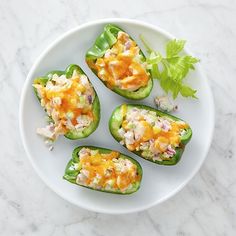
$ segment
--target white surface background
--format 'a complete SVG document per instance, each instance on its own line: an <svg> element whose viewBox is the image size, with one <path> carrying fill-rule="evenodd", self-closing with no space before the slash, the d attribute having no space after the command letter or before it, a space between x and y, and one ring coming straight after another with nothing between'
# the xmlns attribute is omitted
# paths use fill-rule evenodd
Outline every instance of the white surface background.
<svg viewBox="0 0 236 236"><path fill-rule="evenodd" d="M96 235L100 236L113 235L182 235L236 235L236 174L235 170L236 162L235 158L236 146L236 90L235 74L236 48L236 1L207 0L189 1L137 1L131 0L119 1L66 1L0 0L0 7L0 142L1 146L0 171L0 235ZM141 213L117 216L112 216L93 213L77 208L61 199L49 189L45 185L32 169L21 144L18 126L19 97L26 75L34 61L46 46L63 33L79 24L92 20L106 17L126 17L145 21L159 26L172 33L177 37L187 39L189 47L193 53L201 59L201 64L207 75L214 95L216 107L216 127L213 142L206 161L200 171L188 185L172 199L147 211Z"/></svg>

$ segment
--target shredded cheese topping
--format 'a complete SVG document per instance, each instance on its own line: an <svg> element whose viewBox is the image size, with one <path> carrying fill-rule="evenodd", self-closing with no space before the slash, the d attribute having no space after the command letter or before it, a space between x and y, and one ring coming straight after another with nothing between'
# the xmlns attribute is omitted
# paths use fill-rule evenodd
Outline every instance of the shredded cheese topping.
<svg viewBox="0 0 236 236"><path fill-rule="evenodd" d="M79 184L97 189L113 190L118 190L122 192L132 188L134 183L140 180L140 176L137 171L137 166L128 159L121 158L119 152L113 151L109 153L104 154L99 152L99 150L92 150L88 148L82 148L78 154L80 160L79 164L81 169L76 181Z"/></svg>
<svg viewBox="0 0 236 236"><path fill-rule="evenodd" d="M118 131L120 136L122 137L121 144L125 144L127 148L131 151L141 151L143 156L146 158L162 161L162 160L169 159L176 153L174 148L179 147L181 141L181 137L185 132L188 127L188 124L182 121L176 121L168 117L161 117L157 116L155 112L143 109L137 108L128 109L126 105L122 105L121 109L121 113L124 118L121 127Z"/></svg>
<svg viewBox="0 0 236 236"><path fill-rule="evenodd" d="M61 134L66 134L70 130L80 130L86 127L88 127L93 120L92 103L94 99L95 95L94 90L92 86L89 82L86 76L78 73L74 70L72 77L67 79L65 75L58 76L57 74L51 75L51 79L47 81L46 85L41 84L40 81L33 84L34 88L36 89L41 101L41 105L46 111L49 117L54 121L44 128L39 128L37 131L38 133L47 138L54 140Z"/></svg>
<svg viewBox="0 0 236 236"><path fill-rule="evenodd" d="M103 58L98 58L94 66L98 73L98 77L106 83L111 89L115 86L121 89L132 91L134 91L142 87L147 85L149 79L149 75L146 69L146 64L142 61L139 53L140 49L133 40L130 39L129 35L121 31L118 34L117 42L112 46L112 48L107 50Z"/></svg>

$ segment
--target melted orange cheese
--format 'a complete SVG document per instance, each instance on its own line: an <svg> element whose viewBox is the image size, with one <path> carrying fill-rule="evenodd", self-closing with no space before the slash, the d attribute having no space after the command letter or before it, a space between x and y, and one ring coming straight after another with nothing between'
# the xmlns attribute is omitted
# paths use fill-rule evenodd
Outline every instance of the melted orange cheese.
<svg viewBox="0 0 236 236"><path fill-rule="evenodd" d="M71 81L71 86L67 88L68 87L64 87L59 90L55 90L47 89L46 87L42 87L41 89L42 99L44 99L45 105L45 107L50 106L52 106L53 99L56 98L60 98L61 100L60 104L53 104L53 108L58 112L58 117L62 124L64 123L62 122L67 120L66 114L69 112L73 112L73 117L71 120L72 124L76 126L77 122L76 118L81 115L86 115L92 118L93 118L93 114L91 108L78 108L78 105L80 102L79 98L78 93L79 92L83 93L86 89L80 82L80 78L79 76L75 76L70 79ZM66 131L67 129L65 125L63 125L63 129Z"/></svg>
<svg viewBox="0 0 236 236"><path fill-rule="evenodd" d="M166 132L160 129L157 130L157 128L152 126L140 116L139 118L139 122L141 123L144 128L144 133L141 139L137 140L132 144L126 145L127 147L130 151L134 151L136 148L140 146L140 143L146 142L152 139L154 140L154 144L155 148L159 150L161 153L165 152L169 144L175 147L179 146L179 145L181 141L180 132L181 130L189 127L187 123L181 122L175 122L177 121L170 122L171 127L169 131ZM129 129L127 126L127 121L123 119L122 126L127 132Z"/></svg>
<svg viewBox="0 0 236 236"><path fill-rule="evenodd" d="M86 181L86 185L89 185L97 175L98 174L101 178L99 181L99 186L105 188L106 184L108 180L113 180L114 182L113 189L121 189L119 190L125 189L131 184L135 182L140 180L140 176L136 175L137 168L133 163L132 169L131 171L122 173L123 172L116 171L115 167L115 163L113 161L114 157L115 159L119 158L119 152L113 151L109 152L111 153L106 154L102 154L98 152L98 153L94 155L90 155L88 154L84 157L80 159L80 164L82 165L82 169L88 171L89 175ZM107 170L109 171L109 175L105 175Z"/></svg>
<svg viewBox="0 0 236 236"><path fill-rule="evenodd" d="M139 88L147 85L149 78L149 76L146 70L140 62L134 58L139 55L140 50L134 41L130 39L127 33L119 32L117 41L110 50L111 51L110 55L102 58L98 58L93 66L90 62L90 66L96 70L100 79L106 82L106 85L111 88L116 86L122 89L129 90L135 90ZM130 43L128 50L124 51L125 43Z"/></svg>

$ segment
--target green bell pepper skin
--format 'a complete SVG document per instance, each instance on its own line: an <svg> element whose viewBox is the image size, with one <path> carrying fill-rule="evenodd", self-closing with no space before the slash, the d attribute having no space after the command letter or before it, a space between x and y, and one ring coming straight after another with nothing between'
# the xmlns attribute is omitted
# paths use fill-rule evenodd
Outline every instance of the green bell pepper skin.
<svg viewBox="0 0 236 236"><path fill-rule="evenodd" d="M123 192L122 192L118 190L95 189L88 186L81 185L76 182L77 177L80 172L81 168L79 164L80 160L78 155L79 151L83 148L88 148L92 150L99 150L99 153L107 154L111 152L112 150L104 148L92 146L80 146L76 148L75 148L72 154L72 158L68 163L65 170L65 173L63 177L66 180L74 184L87 188L94 190L99 191L116 194L122 194L122 195L126 194L130 194L136 192L140 187L141 182L142 178L142 168L140 164L137 161L130 157L121 153L120 154L119 158L128 159L134 164L137 166L137 171L140 177L140 181L138 181L134 183L132 188Z"/></svg>
<svg viewBox="0 0 236 236"><path fill-rule="evenodd" d="M89 126L85 128L81 131L77 131L73 130L67 132L64 136L69 139L73 139L72 140L85 138L95 131L98 126L100 119L100 104L99 99L95 90L94 88L95 96L92 106L92 111L94 116L94 120ZM88 77L84 72L78 65L72 64L67 67L65 71L57 71L59 70L48 72L45 76L36 78L33 83L34 84L40 84L44 86L46 86L47 82L52 79L52 75L56 74L59 76L64 75L68 78L71 78L73 74L74 70L76 70L78 74L85 75L86 75L90 83L92 83L91 82ZM34 91L39 101L40 101L40 97L38 94L36 89L34 87Z"/></svg>
<svg viewBox="0 0 236 236"><path fill-rule="evenodd" d="M187 128L185 134L181 137L181 141L179 147L175 148L176 154L173 156L168 160L164 160L160 161L156 160L156 161L146 158L142 156L141 151L134 151L132 152L143 158L146 160L153 162L160 165L174 165L178 163L183 153L185 146L190 140L192 136L192 132L191 127ZM124 117L121 111L121 106L123 105L119 105L113 112L110 118L109 122L109 126L110 132L115 139L119 142L123 139L119 135L118 131L121 126ZM181 119L153 108L145 105L131 104L127 104L127 111L132 108L136 108L143 109L155 112L157 116L166 117L170 118L176 121L180 121ZM124 147L126 147L125 144Z"/></svg>
<svg viewBox="0 0 236 236"><path fill-rule="evenodd" d="M110 24L109 24L104 27L104 31L98 36L93 46L87 51L86 56L86 61L91 70L97 75L97 71L96 70L92 65L96 62L97 59L103 57L106 51L109 49L117 42L118 32L122 31L125 32L117 26ZM120 95L126 98L136 100L144 99L144 98L148 97L152 89L153 85L153 80L150 73L148 84L144 87L142 87L135 91L129 91L122 89L119 88L115 86L111 90ZM141 49L139 53L142 61L145 62L146 58ZM106 87L108 87L104 81L103 81L99 78L103 83ZM133 40L131 37L130 38Z"/></svg>

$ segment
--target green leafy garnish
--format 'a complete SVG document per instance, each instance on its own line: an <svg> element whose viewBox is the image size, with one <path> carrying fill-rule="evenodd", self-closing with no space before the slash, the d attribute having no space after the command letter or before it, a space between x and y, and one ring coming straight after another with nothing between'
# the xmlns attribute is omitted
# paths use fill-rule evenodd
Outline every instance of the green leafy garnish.
<svg viewBox="0 0 236 236"><path fill-rule="evenodd" d="M191 97L196 98L196 92L198 92L187 85L183 82L184 78L186 77L190 70L194 70L194 64L200 61L196 58L189 55L185 55L181 54L184 48L186 41L182 40L176 40L178 39L170 40L166 45L166 57L164 57L158 52L153 50L148 44L142 35L140 37L149 55L147 58L147 68L151 71L153 79L157 79L160 81L160 85L166 93L171 92L174 99L178 96L179 92L183 97Z"/></svg>

